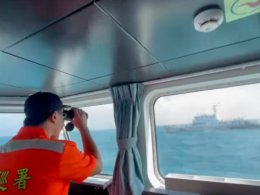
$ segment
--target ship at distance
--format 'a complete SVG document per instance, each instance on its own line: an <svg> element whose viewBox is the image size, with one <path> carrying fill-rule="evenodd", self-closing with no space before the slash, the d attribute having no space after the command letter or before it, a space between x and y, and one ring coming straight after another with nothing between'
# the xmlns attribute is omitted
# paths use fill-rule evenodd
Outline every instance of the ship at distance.
<svg viewBox="0 0 260 195"><path fill-rule="evenodd" d="M219 120L217 116L217 105L213 105L213 114L202 114L198 115L193 118L192 123L188 124L171 125L165 126L165 130L170 133L172 132L179 131L189 131L208 130L229 130L250 129L259 129L260 131L260 120L252 119L253 120L248 120L241 118L239 118L231 120Z"/></svg>

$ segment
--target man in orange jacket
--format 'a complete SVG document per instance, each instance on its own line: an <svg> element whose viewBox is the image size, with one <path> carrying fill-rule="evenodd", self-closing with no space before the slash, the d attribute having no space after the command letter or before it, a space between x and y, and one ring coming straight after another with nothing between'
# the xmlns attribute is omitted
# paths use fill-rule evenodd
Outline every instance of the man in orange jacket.
<svg viewBox="0 0 260 195"><path fill-rule="evenodd" d="M84 148L84 153L78 150L75 142L57 139L64 125L63 110L63 103L57 95L46 92L39 92L30 96L25 103L24 110L26 117L24 121L24 125L19 131L17 135L4 145L0 147L0 194L13 195L17 194L36 195L67 195L69 187L70 181L80 182L90 176L100 173L102 169L102 161L98 150L90 134L87 124L87 114L80 109L74 108L74 117L72 122L80 132Z"/></svg>

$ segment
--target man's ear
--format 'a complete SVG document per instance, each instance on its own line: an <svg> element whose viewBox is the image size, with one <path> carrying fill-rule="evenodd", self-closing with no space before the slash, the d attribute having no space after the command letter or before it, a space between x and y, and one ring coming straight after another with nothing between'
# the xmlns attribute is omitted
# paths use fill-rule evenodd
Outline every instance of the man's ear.
<svg viewBox="0 0 260 195"><path fill-rule="evenodd" d="M57 111L55 111L49 116L49 120L53 123L55 123L55 122L57 118Z"/></svg>

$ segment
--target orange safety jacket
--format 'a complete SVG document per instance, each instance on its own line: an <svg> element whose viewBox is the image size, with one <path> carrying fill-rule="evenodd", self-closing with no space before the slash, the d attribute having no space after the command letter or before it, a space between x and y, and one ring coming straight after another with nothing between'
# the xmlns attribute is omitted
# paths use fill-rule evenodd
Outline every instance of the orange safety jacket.
<svg viewBox="0 0 260 195"><path fill-rule="evenodd" d="M71 141L59 140L53 140L48 137L42 128L32 127L27 126L20 129L17 135L4 145L0 147L0 194L9 195L58 195L67 195L68 193L70 181L81 182L92 173L96 166L96 158L92 155L86 155L78 150L75 143Z"/></svg>

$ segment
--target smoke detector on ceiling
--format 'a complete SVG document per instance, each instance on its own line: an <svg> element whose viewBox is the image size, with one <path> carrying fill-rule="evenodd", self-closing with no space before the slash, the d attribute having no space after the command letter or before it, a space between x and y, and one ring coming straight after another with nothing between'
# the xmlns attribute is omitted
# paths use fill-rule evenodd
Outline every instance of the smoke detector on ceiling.
<svg viewBox="0 0 260 195"><path fill-rule="evenodd" d="M217 8L212 8L203 11L197 14L194 18L194 26L197 31L202 32L210 32L218 28L223 22L224 18L222 10Z"/></svg>

